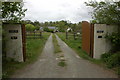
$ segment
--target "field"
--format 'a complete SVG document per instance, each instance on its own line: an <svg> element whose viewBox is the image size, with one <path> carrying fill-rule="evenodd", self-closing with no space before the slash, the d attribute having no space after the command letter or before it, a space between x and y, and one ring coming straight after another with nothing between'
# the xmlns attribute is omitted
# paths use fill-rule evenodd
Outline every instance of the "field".
<svg viewBox="0 0 120 80"><path fill-rule="evenodd" d="M30 64L36 61L40 55L42 51L42 50L44 47L45 43L48 38L50 34L51 33L43 33L43 38L39 39L27 39L26 42L26 58L27 56L26 62L20 63L21 62L17 62L11 59L7 59L3 57L3 65L2 63L3 69L3 76L2 74L3 78L7 78L11 75L17 70L23 68L28 64Z"/></svg>

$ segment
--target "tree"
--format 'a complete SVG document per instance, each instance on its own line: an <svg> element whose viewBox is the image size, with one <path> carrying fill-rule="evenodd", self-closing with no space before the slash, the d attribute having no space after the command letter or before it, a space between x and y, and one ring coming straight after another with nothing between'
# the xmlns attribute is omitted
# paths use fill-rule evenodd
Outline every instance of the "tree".
<svg viewBox="0 0 120 80"><path fill-rule="evenodd" d="M2 18L3 18L5 22L20 22L20 21L25 15L25 11L27 11L27 9L23 9L23 5L22 7L20 2L2 2Z"/></svg>
<svg viewBox="0 0 120 80"><path fill-rule="evenodd" d="M35 26L31 24L26 24L25 26L27 31L34 31L35 30Z"/></svg>
<svg viewBox="0 0 120 80"><path fill-rule="evenodd" d="M120 1L116 2L109 2L105 1L107 2L103 1L105 2L101 1L101 2L92 1L88 3L86 3L87 6L91 6L93 9L93 13L92 11L93 17L94 20L91 22L96 23L100 23L113 24L120 25ZM107 39L111 42L113 46L113 50L118 51L120 51L119 46L120 48L120 37L119 39L120 33L120 27L118 27L119 29L117 30L119 31L111 34L107 34L106 36L106 40Z"/></svg>
<svg viewBox="0 0 120 80"><path fill-rule="evenodd" d="M99 23L114 24L120 24L120 1L118 2L110 2L106 1L102 2L104 1L99 2L95 1L92 1L88 3L86 2L87 7L88 6L91 6L93 9L92 16L94 20L91 22L95 23Z"/></svg>

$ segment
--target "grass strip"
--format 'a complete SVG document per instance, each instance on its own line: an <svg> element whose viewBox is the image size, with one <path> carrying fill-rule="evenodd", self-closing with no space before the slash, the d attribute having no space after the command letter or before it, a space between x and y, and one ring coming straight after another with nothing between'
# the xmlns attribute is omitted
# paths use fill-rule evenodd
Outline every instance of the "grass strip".
<svg viewBox="0 0 120 80"><path fill-rule="evenodd" d="M57 53L62 52L62 51L59 44L58 43L58 42L55 35L54 34L52 35L54 48L54 53Z"/></svg>

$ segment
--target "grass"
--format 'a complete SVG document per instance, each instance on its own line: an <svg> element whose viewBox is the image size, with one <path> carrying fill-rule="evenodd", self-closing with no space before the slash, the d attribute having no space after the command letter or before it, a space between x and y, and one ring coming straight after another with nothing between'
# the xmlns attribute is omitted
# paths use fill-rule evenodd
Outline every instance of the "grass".
<svg viewBox="0 0 120 80"><path fill-rule="evenodd" d="M58 43L58 42L55 35L53 34L52 38L53 38L54 51L54 53L57 53L62 52L59 44Z"/></svg>
<svg viewBox="0 0 120 80"><path fill-rule="evenodd" d="M65 61L61 61L57 64L62 67L66 66L66 65Z"/></svg>
<svg viewBox="0 0 120 80"><path fill-rule="evenodd" d="M8 78L17 70L25 67L26 65L31 64L37 60L41 53L43 49L44 45L50 34L51 33L43 33L43 38L41 39L27 39L26 42L27 40L26 45L26 58L27 56L26 62L21 62L23 63L17 62L11 59L7 59L3 57L3 65L2 63L3 69L3 73L2 77L4 78Z"/></svg>
<svg viewBox="0 0 120 80"><path fill-rule="evenodd" d="M81 49L82 47L82 43L81 38L79 38L75 40L74 41L74 37L72 36L68 36L68 39L66 39L66 34L64 33L57 33L58 36L69 46L75 51L76 51L76 52L80 57L84 59L89 60L96 64L100 64L103 65L101 60L95 59L94 59L90 57L89 56L86 52Z"/></svg>

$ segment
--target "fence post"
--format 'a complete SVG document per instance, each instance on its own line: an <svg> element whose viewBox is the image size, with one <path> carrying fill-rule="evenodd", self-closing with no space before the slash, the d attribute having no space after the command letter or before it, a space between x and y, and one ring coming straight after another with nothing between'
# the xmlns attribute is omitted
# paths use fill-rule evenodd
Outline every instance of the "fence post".
<svg viewBox="0 0 120 80"><path fill-rule="evenodd" d="M42 32L40 30L40 39L42 36Z"/></svg>
<svg viewBox="0 0 120 80"><path fill-rule="evenodd" d="M73 34L74 39L75 41L75 31Z"/></svg>
<svg viewBox="0 0 120 80"><path fill-rule="evenodd" d="M66 39L68 39L68 34L66 30Z"/></svg>
<svg viewBox="0 0 120 80"><path fill-rule="evenodd" d="M34 32L34 40L35 38L35 30Z"/></svg>

